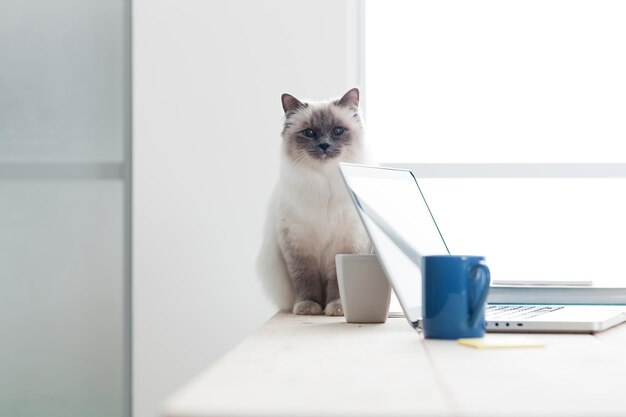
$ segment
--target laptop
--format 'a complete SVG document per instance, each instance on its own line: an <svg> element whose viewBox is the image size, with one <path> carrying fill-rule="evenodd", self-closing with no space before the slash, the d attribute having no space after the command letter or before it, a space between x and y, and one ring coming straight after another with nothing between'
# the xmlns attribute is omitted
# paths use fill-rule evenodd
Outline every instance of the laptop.
<svg viewBox="0 0 626 417"><path fill-rule="evenodd" d="M405 317L416 330L420 327L422 315L421 256L430 255L451 254L415 176L408 170L340 163L340 171L359 215L371 240L381 265L399 302ZM609 306L585 305L534 305L521 304L489 304L486 308L486 329L490 332L539 332L562 333L590 333L599 332L626 321L626 312Z"/></svg>

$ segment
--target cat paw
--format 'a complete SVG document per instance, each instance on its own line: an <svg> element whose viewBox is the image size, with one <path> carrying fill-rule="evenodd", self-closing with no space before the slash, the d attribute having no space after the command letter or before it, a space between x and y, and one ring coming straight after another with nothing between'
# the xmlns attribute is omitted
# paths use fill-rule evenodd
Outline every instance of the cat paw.
<svg viewBox="0 0 626 417"><path fill-rule="evenodd" d="M301 301L297 301L293 308L293 313L299 315L318 315L322 313L322 307L317 302L309 300L305 300Z"/></svg>
<svg viewBox="0 0 626 417"><path fill-rule="evenodd" d="M330 302L326 305L325 311L324 311L327 316L343 316L343 310L342 305L340 299L337 299Z"/></svg>

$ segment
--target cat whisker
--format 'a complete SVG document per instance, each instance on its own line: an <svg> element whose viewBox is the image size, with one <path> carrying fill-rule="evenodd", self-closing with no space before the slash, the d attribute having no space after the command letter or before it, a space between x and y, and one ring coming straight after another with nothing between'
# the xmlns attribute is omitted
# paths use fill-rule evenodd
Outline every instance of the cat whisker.
<svg viewBox="0 0 626 417"><path fill-rule="evenodd" d="M279 308L290 310L297 314L342 314L334 260L336 254L351 251L358 253L364 252L368 246L368 239L355 210L345 210L352 205L349 195L345 191L335 162L348 159L354 163L368 163L363 142L363 127L358 118L353 117L352 111L358 112L359 91L353 88L340 99L333 101L304 103L289 94L282 94L282 102L285 113L282 153L283 163L279 179L271 204L264 243L259 256L261 268L259 274Z"/></svg>

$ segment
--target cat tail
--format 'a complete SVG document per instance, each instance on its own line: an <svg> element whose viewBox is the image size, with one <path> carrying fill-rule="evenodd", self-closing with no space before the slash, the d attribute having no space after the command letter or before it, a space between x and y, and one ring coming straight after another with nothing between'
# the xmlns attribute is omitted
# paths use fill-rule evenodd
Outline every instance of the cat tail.
<svg viewBox="0 0 626 417"><path fill-rule="evenodd" d="M291 311L295 301L295 292L288 274L287 268L275 235L268 230L266 236L261 246L256 262L257 273L262 282L263 288L273 303L282 310L286 310Z"/></svg>

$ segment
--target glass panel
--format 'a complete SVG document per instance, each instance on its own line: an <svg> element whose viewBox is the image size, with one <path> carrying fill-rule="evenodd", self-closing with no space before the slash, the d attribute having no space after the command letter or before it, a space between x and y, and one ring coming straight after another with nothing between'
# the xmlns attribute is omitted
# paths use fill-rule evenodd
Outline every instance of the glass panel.
<svg viewBox="0 0 626 417"><path fill-rule="evenodd" d="M417 2L408 0L390 0L366 3L366 99L367 133L378 160L384 162L625 162L626 153L622 151L626 128L623 117L626 112L626 24L626 2L607 2L552 0L510 2L497 0Z"/></svg>
<svg viewBox="0 0 626 417"><path fill-rule="evenodd" d="M123 416L124 376L124 273L123 258L124 225L123 187L121 182L74 181L70 182L0 181L0 335L0 416L48 417Z"/></svg>
<svg viewBox="0 0 626 417"><path fill-rule="evenodd" d="M0 162L67 161L76 162L99 161L110 162L123 160L124 107L125 41L125 2L118 0L63 0L51 2L28 0L3 2L0 8Z"/></svg>
<svg viewBox="0 0 626 417"><path fill-rule="evenodd" d="M123 0L62 0L51 2L23 0L2 2L0 8L0 415L27 417L120 417L129 413L129 360L127 280L128 190L125 175L129 109L128 94L129 5Z"/></svg>

